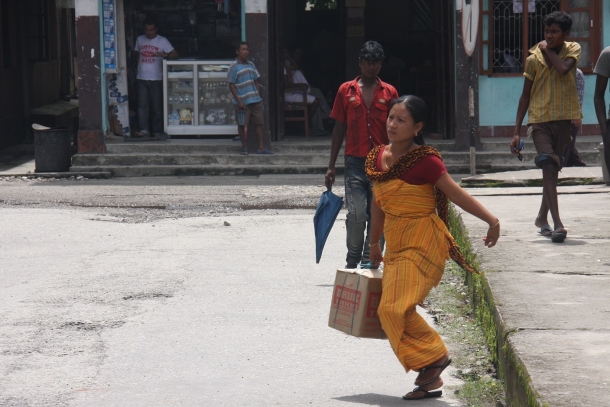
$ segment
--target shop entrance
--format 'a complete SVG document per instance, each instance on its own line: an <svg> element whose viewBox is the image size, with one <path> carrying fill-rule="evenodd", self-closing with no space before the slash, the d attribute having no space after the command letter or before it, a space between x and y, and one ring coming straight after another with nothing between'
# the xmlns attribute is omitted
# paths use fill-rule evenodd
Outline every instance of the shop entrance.
<svg viewBox="0 0 610 407"><path fill-rule="evenodd" d="M272 80L275 111L275 129L280 139L286 134L303 134L303 125L295 122L284 125L284 97L284 65L289 63L284 51L289 52L291 60L297 63L299 68L312 88L315 88L317 97L322 97L332 107L335 93L340 85L345 81L345 21L342 17L345 11L344 0L317 1L318 7L313 6L312 1L298 0L287 2L280 0L272 0L273 6L270 15L271 26L270 31L273 35L275 56L270 65Z"/></svg>
<svg viewBox="0 0 610 407"><path fill-rule="evenodd" d="M149 17L158 23L158 35L166 37L178 53L180 61L168 61L164 78L163 90L164 128L173 138L208 137L227 137L237 133L232 97L226 82L227 66L236 58L235 47L242 39L242 2L238 0L117 0L117 4L123 4L125 26L124 38L116 37L125 44L125 62L127 77L121 78L120 69L109 75L108 84L110 105L117 105L117 119L121 124L118 130L129 128L132 136L137 128L143 128L137 122L138 102L136 82L137 63L134 59L134 49L138 35L144 34L143 21ZM126 82L129 99L129 125L124 114L121 118L121 106L125 100L113 97L120 94L120 84ZM153 127L151 118L148 128ZM111 4L113 0L103 0ZM117 59L117 68L121 61Z"/></svg>
<svg viewBox="0 0 610 407"><path fill-rule="evenodd" d="M365 13L365 34L367 39L375 39L383 45L386 56L380 77L395 86L401 95L412 94L421 97L431 110L426 132L439 138L453 138L453 79L454 75L453 2L442 0L376 0L366 2Z"/></svg>
<svg viewBox="0 0 610 407"><path fill-rule="evenodd" d="M380 75L381 79L395 86L400 95L414 94L425 100L430 109L430 116L426 133L435 138L454 138L454 121L455 57L453 3L445 0L382 0L349 2L350 6L355 3L360 7L347 7L345 0L335 0L313 1L301 0L282 4L278 14L279 21L276 28L277 50L287 49L300 55L305 76L312 87L320 88L332 105L335 93L342 82L352 79L358 73L357 62L357 51L365 41L372 40L379 41L384 48L386 57ZM280 67L283 61L279 54L276 62ZM276 83L281 90L281 81ZM278 77L281 68L277 67Z"/></svg>

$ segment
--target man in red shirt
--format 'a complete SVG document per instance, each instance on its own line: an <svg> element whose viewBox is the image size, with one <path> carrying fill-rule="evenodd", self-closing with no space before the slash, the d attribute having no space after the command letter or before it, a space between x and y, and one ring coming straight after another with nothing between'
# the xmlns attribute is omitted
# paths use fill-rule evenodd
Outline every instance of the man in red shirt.
<svg viewBox="0 0 610 407"><path fill-rule="evenodd" d="M364 269L370 267L369 252L370 212L372 195L372 184L366 176L364 166L367 154L376 146L389 143L386 127L389 105L392 99L399 98L395 87L381 81L378 76L384 56L384 51L380 44L374 41L365 43L359 54L359 64L362 75L341 85L338 91L330 117L336 121L333 134L330 159L325 181L326 187L331 187L335 180L335 163L344 140L346 140L345 155L345 195L348 212L346 220L347 237L346 242L348 251L346 261L346 268L357 268L359 262Z"/></svg>

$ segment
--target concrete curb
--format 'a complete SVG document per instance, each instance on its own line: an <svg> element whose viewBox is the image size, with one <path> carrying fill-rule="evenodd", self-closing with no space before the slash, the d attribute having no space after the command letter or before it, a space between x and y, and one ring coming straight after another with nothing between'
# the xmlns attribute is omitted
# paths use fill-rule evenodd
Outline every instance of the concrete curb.
<svg viewBox="0 0 610 407"><path fill-rule="evenodd" d="M540 400L540 396L531 386L532 381L525 365L521 359L518 350L512 345L511 338L512 331L507 328L500 313L495 305L495 299L489 283L485 275L475 275L468 273L466 277L470 297L477 321L481 324L496 366L500 379L503 383L506 395L507 406L519 406L538 407L549 406Z"/></svg>
<svg viewBox="0 0 610 407"><path fill-rule="evenodd" d="M461 187L466 188L488 188L492 187L496 188L513 187L542 187L542 178L538 179L516 180L493 180L489 179L485 180L477 179L463 179L460 184ZM560 186L572 186L605 184L603 178L588 178L572 177L570 178L563 178L559 179L557 185Z"/></svg>
<svg viewBox="0 0 610 407"><path fill-rule="evenodd" d="M35 173L37 172L29 173L0 173L0 178L23 178L23 177L35 179L38 178L55 178L59 179L68 178L76 178L80 176L89 179L107 179L112 178L112 173L107 171L87 172L80 171L82 172L47 172Z"/></svg>
<svg viewBox="0 0 610 407"><path fill-rule="evenodd" d="M548 407L547 403L541 401L541 397L531 386L532 381L525 365L521 359L518 350L512 345L511 335L514 331L508 329L495 303L496 303L491 287L485 274L476 274L466 273L465 279L468 289L471 303L475 314L475 318L482 328L500 379L503 383L506 395L507 406ZM455 228L459 228L467 238L468 232L460 216L458 216ZM472 252L471 247L460 247L462 253ZM469 237L466 244L470 245Z"/></svg>

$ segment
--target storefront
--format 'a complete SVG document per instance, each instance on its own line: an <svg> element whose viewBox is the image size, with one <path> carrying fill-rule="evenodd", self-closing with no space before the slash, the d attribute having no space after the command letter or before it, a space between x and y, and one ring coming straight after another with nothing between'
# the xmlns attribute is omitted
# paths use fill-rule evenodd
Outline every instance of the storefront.
<svg viewBox="0 0 610 407"><path fill-rule="evenodd" d="M123 76L122 102L111 100L108 76L116 73L99 66L99 50L104 48L103 0L76 0L77 51L80 111L79 152L105 152L104 133L108 128L109 105L129 104L123 113L121 127L131 127L129 118L134 92L129 85L135 81L127 56L139 32L142 19L149 13L156 13L166 26L160 25L160 33L171 39L182 56L203 60L232 60L235 54L230 46L232 41L248 39L252 57L260 72L266 111L265 137L273 140L284 137L283 96L283 74L284 48L301 50L306 75L312 86L319 87L331 103L339 84L358 75L357 55L359 48L366 40L375 39L382 43L388 56L381 73L382 78L395 86L401 94L412 93L424 97L434 113L428 130L435 136L454 140L457 149L467 148L471 141L472 122L477 145L482 137L505 136L512 130L516 107L523 81L521 73L526 50L540 34L540 17L555 9L567 10L577 18L574 33L588 55L580 62L586 77L585 101L583 107L585 133L594 134L597 130L592 98L595 77L590 72L602 48L610 43L610 6L599 0L480 1L478 40L470 57L466 54L462 39L462 5L471 3L464 0L413 0L408 2L396 0L293 0L230 0L228 13L214 0L168 1L168 5L140 0L115 0L123 16L116 15L117 21L126 21L124 39L118 42L126 48L116 50L117 65L123 63L126 69L117 69L116 89ZM210 116L204 107L190 109L195 125ZM522 22L519 31L512 30L517 20ZM202 86L204 99L207 92L207 86ZM200 74L194 70L193 81Z"/></svg>
<svg viewBox="0 0 610 407"><path fill-rule="evenodd" d="M302 50L305 73L312 86L320 88L331 104L339 84L358 75L357 53L364 42L373 39L383 44L387 56L380 76L401 92L421 95L430 105L432 115L428 130L430 136L454 140L459 148L467 146L469 138L469 94L474 93L474 111L478 111L478 83L470 80L478 74L478 65L470 68L459 35L461 28L456 2L441 0L415 0L407 2L399 0L329 0L319 1L297 0L290 2L279 0L180 0L76 0L77 16L77 45L79 66L81 107L81 127L79 133L79 152L105 152L104 134L110 128L118 134L131 132L134 124L130 111L135 111L135 68L130 62L131 51L146 16L153 14L159 19L159 34L167 37L183 58L191 58L179 67L172 67L175 84L165 88L166 124L177 126L175 136L227 137L229 132L212 131L214 125L232 126L230 104L226 104L227 95L221 92L223 77L215 77L211 84L201 82L202 76L222 75L226 65L235 58L234 44L243 39L248 41L251 51L250 56L260 72L265 112L265 136L268 141L284 138L283 82L284 48ZM111 23L104 21L114 17L115 37L107 37ZM103 52L102 69L95 62L98 47ZM180 112L186 109L184 124L180 124ZM478 50L471 58L478 61ZM198 128L211 129L208 134ZM189 90L178 90L185 85Z"/></svg>
<svg viewBox="0 0 610 407"><path fill-rule="evenodd" d="M235 46L242 38L242 3L237 0L184 0L180 1L160 0L102 0L102 29L104 65L104 94L108 108L106 112L110 131L116 135L131 136L138 128L136 85L137 64L134 60L136 38L143 33L143 21L148 18L158 22L158 34L166 37L180 56L179 61L164 61L163 77L164 85L163 94L164 130L173 137L235 135L237 131L234 116L232 99L226 81L227 70L235 55Z"/></svg>

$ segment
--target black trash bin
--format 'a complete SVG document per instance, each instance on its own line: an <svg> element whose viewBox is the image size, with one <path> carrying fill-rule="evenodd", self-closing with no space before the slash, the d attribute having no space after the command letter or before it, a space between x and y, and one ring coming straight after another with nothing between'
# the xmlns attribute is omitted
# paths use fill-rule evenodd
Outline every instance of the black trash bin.
<svg viewBox="0 0 610 407"><path fill-rule="evenodd" d="M72 146L71 148L72 134L72 130L68 128L55 128L57 129L34 130L35 166L35 172L67 172L71 166Z"/></svg>

